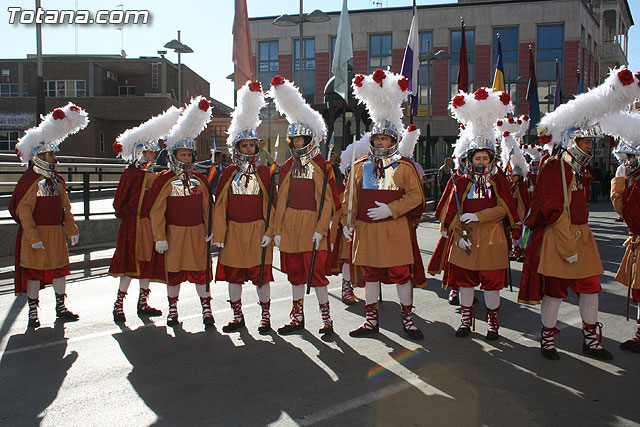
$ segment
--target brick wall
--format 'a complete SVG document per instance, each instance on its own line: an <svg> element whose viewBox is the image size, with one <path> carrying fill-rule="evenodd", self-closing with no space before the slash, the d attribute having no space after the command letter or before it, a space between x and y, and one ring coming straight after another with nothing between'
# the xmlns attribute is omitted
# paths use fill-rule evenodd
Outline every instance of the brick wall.
<svg viewBox="0 0 640 427"><path fill-rule="evenodd" d="M293 70L292 63L292 55L281 54L279 57L279 74L288 80L292 81L292 74Z"/></svg>
<svg viewBox="0 0 640 427"><path fill-rule="evenodd" d="M491 73L492 68L491 45L477 45L475 47L475 88L484 87L491 87L493 83L493 76Z"/></svg>
<svg viewBox="0 0 640 427"><path fill-rule="evenodd" d="M331 75L330 71L329 56L329 52L316 52L315 57L316 62L315 77L315 103L323 103L324 99L324 90L325 86Z"/></svg>
<svg viewBox="0 0 640 427"><path fill-rule="evenodd" d="M447 106L449 101L449 61L441 60L432 61L433 67L433 97L432 116L447 116L448 114ZM437 52L440 50L448 51L448 47L434 47L433 51Z"/></svg>
<svg viewBox="0 0 640 427"><path fill-rule="evenodd" d="M393 49L392 52L392 72L399 73L401 72L403 59L404 57L404 48L402 49Z"/></svg>
<svg viewBox="0 0 640 427"><path fill-rule="evenodd" d="M567 95L576 93L578 81L577 71L579 68L579 41L566 41L564 44L564 68L563 73L564 77L563 94L566 102L567 99Z"/></svg>
<svg viewBox="0 0 640 427"><path fill-rule="evenodd" d="M520 75L528 78L529 74L529 45L531 45L534 55L534 61L535 59L535 43L520 43L519 48L519 65ZM526 83L518 84L517 114L521 115L529 112L529 105L526 99L528 84Z"/></svg>
<svg viewBox="0 0 640 427"><path fill-rule="evenodd" d="M354 51L353 65L355 74L366 74L368 71L368 54L366 50L364 51Z"/></svg>

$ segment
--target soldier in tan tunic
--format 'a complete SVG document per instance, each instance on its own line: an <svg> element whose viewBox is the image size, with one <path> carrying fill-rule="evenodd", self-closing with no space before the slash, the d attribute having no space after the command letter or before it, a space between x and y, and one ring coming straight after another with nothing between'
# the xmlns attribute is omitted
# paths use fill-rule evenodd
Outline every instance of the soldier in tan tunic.
<svg viewBox="0 0 640 427"><path fill-rule="evenodd" d="M70 275L67 236L74 247L79 241L79 234L73 218L64 180L56 171L57 161L55 153L59 151L58 145L69 135L87 127L89 121L86 112L69 102L66 106L56 109L47 115L37 127L27 130L16 146L16 152L21 159L22 163L30 166L19 180L13 193L9 205L11 216L19 225L16 241L15 262L15 292L17 296L26 291L29 305L29 327L36 328L41 325L38 318L39 292L46 284L53 284L56 301L56 317L64 321L76 321L80 317L68 310L65 304L66 275Z"/></svg>

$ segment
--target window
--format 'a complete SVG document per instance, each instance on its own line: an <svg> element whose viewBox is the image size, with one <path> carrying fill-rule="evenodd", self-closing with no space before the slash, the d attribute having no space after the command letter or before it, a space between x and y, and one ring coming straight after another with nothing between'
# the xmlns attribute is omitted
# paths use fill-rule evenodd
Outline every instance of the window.
<svg viewBox="0 0 640 427"><path fill-rule="evenodd" d="M54 80L54 81L45 81L45 92L47 97L82 97L86 96L86 80Z"/></svg>
<svg viewBox="0 0 640 427"><path fill-rule="evenodd" d="M227 135L226 136L227 127L225 126L214 126L214 136L217 137L226 137Z"/></svg>
<svg viewBox="0 0 640 427"><path fill-rule="evenodd" d="M0 84L0 97L19 97L19 84ZM23 88L23 96L29 96L29 85L24 83Z"/></svg>
<svg viewBox="0 0 640 427"><path fill-rule="evenodd" d="M103 153L104 153L104 132L100 132L100 152Z"/></svg>
<svg viewBox="0 0 640 427"><path fill-rule="evenodd" d="M392 34L380 34L378 35L370 35L369 44L369 72L372 73L378 68L385 70L388 67L392 66Z"/></svg>
<svg viewBox="0 0 640 427"><path fill-rule="evenodd" d="M542 113L552 111L554 102L553 97L555 92L556 72L556 60L558 60L558 68L560 81L563 82L563 58L564 28L562 24L558 25L550 25L538 26L536 74L538 86L538 94L540 105L540 110Z"/></svg>
<svg viewBox="0 0 640 427"><path fill-rule="evenodd" d="M430 105L433 75L433 59L430 61L424 61L430 63L428 71L427 64L421 64L419 68L419 73L418 77L419 83L419 104ZM432 32L419 32L419 53L421 57L424 55L429 55L433 53L433 39Z"/></svg>
<svg viewBox="0 0 640 427"><path fill-rule="evenodd" d="M15 148L16 143L17 143L21 133L20 131L0 131L0 151L9 151L13 152Z"/></svg>
<svg viewBox="0 0 640 427"><path fill-rule="evenodd" d="M331 37L331 49L330 54L329 69L331 70L332 65L335 51L335 46L337 38L337 37L333 36L335 37ZM348 64L352 69L353 63L353 57L349 59Z"/></svg>
<svg viewBox="0 0 640 427"><path fill-rule="evenodd" d="M130 96L135 96L135 86L120 86L119 89L119 96L127 97Z"/></svg>
<svg viewBox="0 0 640 427"><path fill-rule="evenodd" d="M2 69L2 77L9 77L10 75L10 70L8 69Z"/></svg>
<svg viewBox="0 0 640 427"><path fill-rule="evenodd" d="M461 40L461 30L452 30L450 33L450 48L452 57L450 60L449 75L450 73L450 98L454 96L458 91L457 84L457 77L459 65L459 61ZM475 64L475 30L465 29L465 33L466 41L468 66L469 92L474 92Z"/></svg>
<svg viewBox="0 0 640 427"><path fill-rule="evenodd" d="M158 83L159 77L158 79L159 72L159 68L160 62L156 62L151 64L152 68L152 88L158 88Z"/></svg>
<svg viewBox="0 0 640 427"><path fill-rule="evenodd" d="M315 99L315 38L310 38L308 39L304 39L303 48L303 77L302 94L303 96L309 104L313 104ZM299 80L300 62L298 58L299 52L299 39L294 39L293 53L294 65L294 70L293 79L295 84L299 86Z"/></svg>
<svg viewBox="0 0 640 427"><path fill-rule="evenodd" d="M517 103L517 85L515 81L518 76L518 49L519 45L518 32L518 27L493 28L493 43L492 66L492 73L491 78L493 83L497 62L498 48L497 43L498 39L497 35L500 35L501 48L502 48L505 89L510 95L513 102Z"/></svg>
<svg viewBox="0 0 640 427"><path fill-rule="evenodd" d="M260 41L258 44L258 53L259 57L258 62L258 70L259 80L264 88L270 87L271 79L279 73L279 49L278 40L273 41Z"/></svg>

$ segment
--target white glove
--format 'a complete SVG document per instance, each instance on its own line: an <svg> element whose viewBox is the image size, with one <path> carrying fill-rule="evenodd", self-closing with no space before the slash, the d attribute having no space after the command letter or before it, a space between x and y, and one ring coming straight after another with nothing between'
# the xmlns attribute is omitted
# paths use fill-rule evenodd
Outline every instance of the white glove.
<svg viewBox="0 0 640 427"><path fill-rule="evenodd" d="M212 245L218 248L224 248L224 242L213 242Z"/></svg>
<svg viewBox="0 0 640 427"><path fill-rule="evenodd" d="M274 245L279 248L280 247L281 239L281 235L275 235L274 238Z"/></svg>
<svg viewBox="0 0 640 427"><path fill-rule="evenodd" d="M331 242L330 247L331 252L333 252L335 245L336 244L332 243Z"/></svg>
<svg viewBox="0 0 640 427"><path fill-rule="evenodd" d="M71 246L74 246L78 244L79 240L79 235L71 235L70 238Z"/></svg>
<svg viewBox="0 0 640 427"><path fill-rule="evenodd" d="M205 242L209 242L213 240L213 233L205 237Z"/></svg>
<svg viewBox="0 0 640 427"><path fill-rule="evenodd" d="M164 240L163 241L159 241L155 243L155 249L158 253L162 254L166 252L168 249L168 241Z"/></svg>
<svg viewBox="0 0 640 427"><path fill-rule="evenodd" d="M474 213L464 213L460 218L461 222L465 224L468 224L472 222L478 222L479 220L476 214Z"/></svg>
<svg viewBox="0 0 640 427"><path fill-rule="evenodd" d="M448 239L448 234L446 230L441 230L440 233L443 238Z"/></svg>
<svg viewBox="0 0 640 427"><path fill-rule="evenodd" d="M392 213L390 209L387 204L376 201L375 202L378 207L369 209L367 214L371 219L376 220L381 220L392 216Z"/></svg>
<svg viewBox="0 0 640 427"><path fill-rule="evenodd" d="M465 251L471 248L471 246L472 246L470 242L463 238L461 238L458 242L458 246Z"/></svg>
<svg viewBox="0 0 640 427"><path fill-rule="evenodd" d="M39 241L34 243L30 246L34 249L45 249L45 248L42 241Z"/></svg>
<svg viewBox="0 0 640 427"><path fill-rule="evenodd" d="M273 239L271 237L264 235L262 238L260 245L262 247L266 247L271 243Z"/></svg>
<svg viewBox="0 0 640 427"><path fill-rule="evenodd" d="M321 240L323 239L323 235L321 233L315 232L314 233L312 237L312 240L315 246L316 251L319 248Z"/></svg>
<svg viewBox="0 0 640 427"><path fill-rule="evenodd" d="M625 165L621 165L617 168L616 172L615 177L626 177L626 169Z"/></svg>
<svg viewBox="0 0 640 427"><path fill-rule="evenodd" d="M577 252L576 254L567 258L565 258L565 261L571 264L577 263L578 259L578 257Z"/></svg>
<svg viewBox="0 0 640 427"><path fill-rule="evenodd" d="M346 226L342 228L344 237L347 242L351 242L352 240L353 233L354 229L354 227L346 227Z"/></svg>

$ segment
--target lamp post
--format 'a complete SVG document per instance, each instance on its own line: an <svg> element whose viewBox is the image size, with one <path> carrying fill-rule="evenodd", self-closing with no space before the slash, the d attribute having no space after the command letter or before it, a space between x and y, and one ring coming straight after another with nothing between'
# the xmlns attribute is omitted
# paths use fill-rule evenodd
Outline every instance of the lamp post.
<svg viewBox="0 0 640 427"><path fill-rule="evenodd" d="M443 50L440 50L434 54L431 50L431 42L427 41L427 51L428 53L420 55L420 65L426 65L427 71L427 124L426 147L425 154L429 154L429 167L431 163L430 158L429 140L430 136L430 120L432 116L432 105L431 98L432 94L431 71L431 62L435 60L448 60L452 58L451 54Z"/></svg>
<svg viewBox="0 0 640 427"><path fill-rule="evenodd" d="M298 15L291 15L285 14L277 17L272 23L277 26L288 27L299 25L299 47L298 51L299 69L299 88L302 95L303 93L303 55L304 51L303 46L304 42L303 35L303 25L305 22L316 23L326 22L330 20L330 16L319 10L315 10L309 14L305 14L303 11L303 0L300 0L300 9ZM294 69L295 67L295 60L294 62Z"/></svg>
<svg viewBox="0 0 640 427"><path fill-rule="evenodd" d="M181 53L193 53L194 51L188 46L180 42L180 38L181 40L180 30L178 30L178 40L174 39L164 45L165 48L174 50L178 55L178 103L180 107L182 104L182 83L181 60Z"/></svg>

